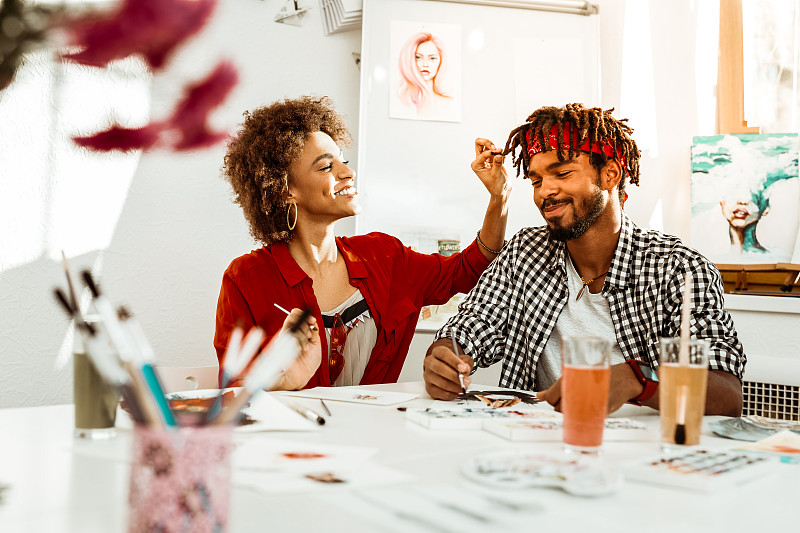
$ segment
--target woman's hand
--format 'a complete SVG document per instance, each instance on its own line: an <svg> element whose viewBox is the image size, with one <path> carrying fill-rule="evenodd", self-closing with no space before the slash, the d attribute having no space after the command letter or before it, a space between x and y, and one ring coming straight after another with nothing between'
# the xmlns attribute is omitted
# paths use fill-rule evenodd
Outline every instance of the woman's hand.
<svg viewBox="0 0 800 533"><path fill-rule="evenodd" d="M508 203L512 186L507 173L503 165L504 157L490 140L483 138L476 138L475 143L476 158L471 164L471 168L483 183L491 195L482 226L479 232L480 243L484 243L479 249L486 259L490 261L494 259L503 248L508 214Z"/></svg>
<svg viewBox="0 0 800 533"><path fill-rule="evenodd" d="M285 372L275 389L282 390L297 390L305 386L315 373L321 362L321 344L318 325L315 318L309 315L305 322L299 328L295 334L302 348L298 356ZM290 313L285 320L281 331L286 331L299 320L302 310L295 308Z"/></svg>
<svg viewBox="0 0 800 533"><path fill-rule="evenodd" d="M511 190L511 183L507 173L503 165L504 157L501 152L490 140L483 138L476 138L475 143L476 158L471 164L472 169L493 197L507 198Z"/></svg>

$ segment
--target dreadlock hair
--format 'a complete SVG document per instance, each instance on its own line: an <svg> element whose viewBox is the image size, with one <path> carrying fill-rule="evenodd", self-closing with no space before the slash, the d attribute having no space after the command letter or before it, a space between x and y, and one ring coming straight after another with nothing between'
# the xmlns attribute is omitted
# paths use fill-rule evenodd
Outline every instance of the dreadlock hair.
<svg viewBox="0 0 800 533"><path fill-rule="evenodd" d="M503 151L503 155L512 154L512 162L517 170L516 176L529 167L530 159L527 132L531 131L544 151L553 150L548 140L553 125L558 123L557 145L556 149L559 161L574 158L580 147L588 140L591 146L596 142L608 142L614 150L614 156L610 157L603 153L590 152L592 166L599 172L607 163L609 159L617 159L620 154L625 165L618 159L623 169L623 176L619 183L619 196L622 201L625 197L624 189L626 175L631 183L638 186L640 177L639 166L640 151L630 135L634 130L626 124L627 119L618 120L611 115L615 108L604 111L600 108L586 108L580 103L573 103L561 108L549 106L536 110L526 119L526 123L512 130ZM569 145L563 143L564 125L569 123L569 131L573 138ZM518 155L514 153L517 148L521 149Z"/></svg>

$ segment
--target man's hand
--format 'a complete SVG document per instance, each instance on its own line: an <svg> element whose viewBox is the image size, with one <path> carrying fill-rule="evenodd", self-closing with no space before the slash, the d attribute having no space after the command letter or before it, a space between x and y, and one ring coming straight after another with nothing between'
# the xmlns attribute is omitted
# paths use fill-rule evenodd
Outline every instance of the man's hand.
<svg viewBox="0 0 800 533"><path fill-rule="evenodd" d="M637 396L642 392L643 387L638 381L633 371L627 363L621 363L610 367L611 372L608 401L608 413L612 413L621 407L624 403ZM537 398L554 406L555 411L562 412L561 395L561 377L549 388L543 391L537 392Z"/></svg>
<svg viewBox="0 0 800 533"><path fill-rule="evenodd" d="M452 341L445 339L440 339L431 345L423 362L425 387L427 392L432 398L442 400L453 400L462 391L458 373L464 374L464 383L467 388L470 382L469 375L474 364L472 358L464 354L456 355L453 351Z"/></svg>

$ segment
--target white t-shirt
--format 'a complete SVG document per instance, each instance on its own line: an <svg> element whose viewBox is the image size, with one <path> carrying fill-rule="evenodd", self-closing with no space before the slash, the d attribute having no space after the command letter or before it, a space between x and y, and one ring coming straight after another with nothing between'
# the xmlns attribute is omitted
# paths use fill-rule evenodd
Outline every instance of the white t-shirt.
<svg viewBox="0 0 800 533"><path fill-rule="evenodd" d="M535 373L535 391L543 390L551 386L561 375L561 340L563 336L593 336L603 338L613 343L610 360L612 365L624 362L625 359L618 345L607 299L601 293L591 294L586 287L580 299L576 300L577 294L584 285L570 258L567 262L567 277L569 294L567 303L563 309L538 361Z"/></svg>
<svg viewBox="0 0 800 533"><path fill-rule="evenodd" d="M377 328L369 310L368 310L344 325L349 329L343 350L344 364L342 371L336 380L333 386L345 386L358 385L362 378L367 364L377 339ZM337 313L341 313L347 308L364 299L359 289L356 292L338 306L328 311L322 311L321 315L333 316ZM330 329L324 327L329 347L327 357L330 357Z"/></svg>

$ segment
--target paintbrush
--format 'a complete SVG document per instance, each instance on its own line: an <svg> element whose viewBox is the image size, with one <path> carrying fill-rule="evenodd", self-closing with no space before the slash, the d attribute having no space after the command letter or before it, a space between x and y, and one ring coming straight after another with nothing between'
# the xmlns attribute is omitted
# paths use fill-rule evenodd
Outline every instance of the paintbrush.
<svg viewBox="0 0 800 533"><path fill-rule="evenodd" d="M685 375L689 365L690 321L691 296L692 288L692 279L691 274L687 273L685 277L685 283L682 306L679 354L678 355L678 361L681 371L679 375ZM686 442L686 433L685 420L688 391L688 386L680 386L678 394L678 407L675 434L674 437L675 443L681 445Z"/></svg>
<svg viewBox="0 0 800 533"><path fill-rule="evenodd" d="M149 423L162 425L170 428L178 426L164 394L163 387L152 365L153 356L149 357L152 351L146 341L142 344L131 315L123 306L118 312L100 289L89 270L83 270L80 277L91 293L96 310L101 316L103 325L122 362L123 366L130 375L141 402L145 417Z"/></svg>
<svg viewBox="0 0 800 533"><path fill-rule="evenodd" d="M291 314L288 310L276 303L272 304L278 309L287 315ZM318 331L318 327L315 325L310 325L309 328L312 331Z"/></svg>
<svg viewBox="0 0 800 533"><path fill-rule="evenodd" d="M69 299L71 300L71 304L69 307L74 318L83 320L77 295L70 271L69 265L64 251L62 249L62 262L67 281Z"/></svg>
<svg viewBox="0 0 800 533"><path fill-rule="evenodd" d="M320 402L323 408L324 409L328 416L332 416L332 413L322 399L320 399Z"/></svg>
<svg viewBox="0 0 800 533"><path fill-rule="evenodd" d="M138 353L137 362L138 369L142 376L146 385L146 390L151 396L157 407L160 418L168 430L175 430L179 425L166 398L164 388L153 363L156 359L155 354L138 320L124 307L120 307L119 312L121 323L132 340Z"/></svg>
<svg viewBox="0 0 800 533"><path fill-rule="evenodd" d="M459 354L458 345L456 339L455 329L451 329L450 334L453 346L454 352L457 358ZM461 386L462 394L465 394L467 391L464 380L464 376L462 372L458 372L459 381Z"/></svg>
<svg viewBox="0 0 800 533"><path fill-rule="evenodd" d="M271 388L281 377L282 369L291 364L298 355L301 349L301 344L296 335L302 325L312 312L306 308L288 330L280 331L261 352L255 365L248 374L245 380L243 389L225 409L211 423L218 424L233 423L240 416L240 412L254 396L262 390Z"/></svg>
<svg viewBox="0 0 800 533"><path fill-rule="evenodd" d="M242 341L243 329L237 325L232 333L227 347L222 370L222 380L221 384L223 388L228 386L230 382L236 379L247 366L258 351L264 339L265 335L263 330L257 326L250 329Z"/></svg>
<svg viewBox="0 0 800 533"><path fill-rule="evenodd" d="M204 424L218 415L222 407L222 398L224 391L241 373L245 369L259 349L264 337L264 331L257 326L252 328L242 341L243 330L241 326L237 325L232 332L227 346L222 367L220 388L214 402L205 415Z"/></svg>
<svg viewBox="0 0 800 533"><path fill-rule="evenodd" d="M116 358L108 349L108 341L99 338L99 332L95 326L86 322L82 318L72 306L63 291L57 288L54 292L56 299L62 306L69 317L75 320L76 328L76 333L82 336L85 350L90 362L105 381L118 390L127 404L133 420L138 423L145 423L145 417L139 400L131 382L131 378L119 364Z"/></svg>

